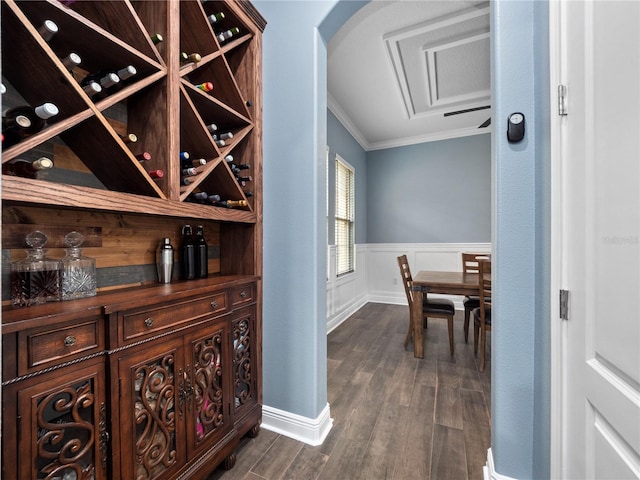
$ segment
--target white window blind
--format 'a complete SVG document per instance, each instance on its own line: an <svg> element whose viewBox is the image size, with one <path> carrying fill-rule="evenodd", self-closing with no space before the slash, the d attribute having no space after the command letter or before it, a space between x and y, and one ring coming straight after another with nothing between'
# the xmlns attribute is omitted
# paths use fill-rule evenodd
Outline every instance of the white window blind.
<svg viewBox="0 0 640 480"><path fill-rule="evenodd" d="M341 275L354 271L354 231L355 209L354 188L355 184L354 177L354 169L336 155L336 189L335 222L336 262L336 275Z"/></svg>

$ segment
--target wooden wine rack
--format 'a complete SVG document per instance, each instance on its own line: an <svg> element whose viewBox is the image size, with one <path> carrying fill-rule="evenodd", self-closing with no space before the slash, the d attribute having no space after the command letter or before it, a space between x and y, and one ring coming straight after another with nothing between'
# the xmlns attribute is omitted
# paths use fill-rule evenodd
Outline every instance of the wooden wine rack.
<svg viewBox="0 0 640 480"><path fill-rule="evenodd" d="M77 161L56 166L55 179L27 179L3 176L2 199L27 203L250 223L255 222L261 209L261 97L260 70L261 33L265 23L247 2L200 1L75 1L68 7L57 1L8 1L2 3L3 83L10 89L7 95L34 106L48 101L58 106L60 113L51 119L44 130L3 151L2 162L29 156L46 144L63 144ZM94 100L83 91L79 83L82 73L66 70L60 59L73 51L82 57L81 71L93 72L133 65L138 73L118 90ZM194 191L204 191L231 200L247 200L247 208L231 210L185 202ZM207 162L187 186L180 186L180 151L186 151L194 158L205 158ZM251 164L246 174L252 177L251 196L246 196L224 159L230 153L236 163ZM226 28L238 26L240 33L221 45L205 16L220 11L226 15L220 24ZM229 131L235 135L224 147L218 147L205 126L211 123L217 124L220 132ZM95 182L70 184L73 174L65 178L64 168L86 170L96 178ZM49 18L59 26L59 31L47 42L38 34L38 27ZM114 126L114 121L121 123L126 131L135 133L140 140L134 144L125 146ZM199 53L202 59L196 63L179 63L179 52ZM134 157L144 149L152 154L152 159L142 164ZM213 92L204 92L194 86L207 80L214 84ZM153 180L146 172L156 169L164 170L165 178ZM165 40L155 46L150 37L156 32ZM105 188L92 188L94 183ZM34 196L34 191L47 193Z"/></svg>

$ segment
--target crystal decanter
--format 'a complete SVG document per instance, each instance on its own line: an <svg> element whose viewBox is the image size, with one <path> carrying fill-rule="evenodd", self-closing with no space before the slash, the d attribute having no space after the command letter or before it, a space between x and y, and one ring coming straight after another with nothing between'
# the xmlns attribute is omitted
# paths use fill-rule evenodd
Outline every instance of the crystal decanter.
<svg viewBox="0 0 640 480"><path fill-rule="evenodd" d="M28 306L42 304L48 302L61 300L61 264L60 260L47 257L46 252L43 248L47 242L47 237L43 232L35 231L26 235L26 243L32 248L27 251L27 257L11 263L10 269L11 273L11 288L12 304L18 306Z"/></svg>
<svg viewBox="0 0 640 480"><path fill-rule="evenodd" d="M96 274L95 259L83 256L80 247L85 238L79 232L73 231L65 235L65 244L69 247L65 249L66 254L62 261L62 299L67 300L96 296Z"/></svg>

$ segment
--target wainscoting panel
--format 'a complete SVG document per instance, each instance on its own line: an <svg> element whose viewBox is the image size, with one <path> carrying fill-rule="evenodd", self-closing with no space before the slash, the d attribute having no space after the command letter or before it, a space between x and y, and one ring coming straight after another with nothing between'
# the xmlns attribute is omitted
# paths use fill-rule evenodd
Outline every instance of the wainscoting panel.
<svg viewBox="0 0 640 480"><path fill-rule="evenodd" d="M372 302L407 305L406 297L402 284L397 259L401 255L406 254L413 274L421 270L462 271L461 252L474 252L483 253L491 251L491 243L453 243L441 244L430 243L426 244L366 244L356 245L356 272L335 278L335 247L330 245L328 254L327 309L327 330L330 332L367 302ZM443 296L454 301L457 309L462 310L462 296Z"/></svg>

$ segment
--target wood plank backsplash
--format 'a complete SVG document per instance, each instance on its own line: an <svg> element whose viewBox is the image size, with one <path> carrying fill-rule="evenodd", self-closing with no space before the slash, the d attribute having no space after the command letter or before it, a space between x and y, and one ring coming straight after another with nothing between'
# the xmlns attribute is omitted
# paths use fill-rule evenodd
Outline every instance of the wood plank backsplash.
<svg viewBox="0 0 640 480"><path fill-rule="evenodd" d="M74 211L69 209L32 206L4 202L2 213L3 230L2 273L2 302L9 301L9 280L10 262L26 257L24 235L34 230L40 230L47 234L52 248L48 248L48 256L58 258L64 257L64 235L73 229L81 232L87 239L87 246L83 248L83 255L96 259L98 291L155 282L157 280L155 266L155 251L162 238L169 237L175 249L176 269L179 261L178 250L181 239L181 229L189 220L177 218L103 212L99 211ZM220 223L212 221L198 221L203 226L208 246L210 274L220 273Z"/></svg>

